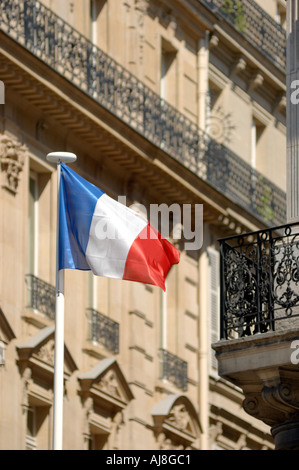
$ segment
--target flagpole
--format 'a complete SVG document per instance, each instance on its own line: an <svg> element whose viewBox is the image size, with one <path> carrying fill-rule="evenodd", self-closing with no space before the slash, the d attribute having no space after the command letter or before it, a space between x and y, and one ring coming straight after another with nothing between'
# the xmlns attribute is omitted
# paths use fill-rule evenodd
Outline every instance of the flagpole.
<svg viewBox="0 0 299 470"><path fill-rule="evenodd" d="M48 154L46 158L49 162L57 164L57 216L56 239L56 293L55 316L55 339L54 362L54 383L53 406L53 450L62 450L63 436L63 406L64 384L64 270L59 270L59 220L61 177L61 163L72 163L77 159L76 155L68 152L53 152Z"/></svg>

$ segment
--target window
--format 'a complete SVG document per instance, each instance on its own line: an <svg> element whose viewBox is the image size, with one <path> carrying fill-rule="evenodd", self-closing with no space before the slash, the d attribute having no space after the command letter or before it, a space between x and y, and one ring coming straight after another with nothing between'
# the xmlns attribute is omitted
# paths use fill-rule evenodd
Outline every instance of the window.
<svg viewBox="0 0 299 470"><path fill-rule="evenodd" d="M160 90L161 98L165 100L166 100L167 96L167 73L169 65L169 57L166 51L162 50L161 57L161 75Z"/></svg>
<svg viewBox="0 0 299 470"><path fill-rule="evenodd" d="M222 91L222 89L218 87L213 82L209 82L209 88L207 98L207 113L209 118L209 113L213 112L219 105L219 99L221 95Z"/></svg>
<svg viewBox="0 0 299 470"><path fill-rule="evenodd" d="M28 272L31 274L37 275L38 267L38 180L37 173L31 171L30 175L29 184L29 190L28 213Z"/></svg>
<svg viewBox="0 0 299 470"><path fill-rule="evenodd" d="M55 226L56 214L53 210L52 202L57 203L55 195L53 194L51 181L52 173L46 165L42 165L34 157L30 161L30 171L28 180L27 211L27 271L26 275L27 293L27 308L37 310L53 319L53 308L55 305L55 289L52 284L53 280L55 264L55 247L54 240L56 239Z"/></svg>
<svg viewBox="0 0 299 470"><path fill-rule="evenodd" d="M208 282L209 289L208 293L209 299L208 306L209 304L209 312L210 334L210 345L220 340L220 289L219 278L220 256L218 251L213 248L209 247L208 250L209 265ZM218 366L214 351L211 347L210 352L210 373L213 375L218 375Z"/></svg>
<svg viewBox="0 0 299 470"><path fill-rule="evenodd" d="M162 100L164 100L175 106L177 105L177 81L176 58L177 52L169 42L162 40L161 59L161 68L160 89L160 93Z"/></svg>
<svg viewBox="0 0 299 470"><path fill-rule="evenodd" d="M108 434L93 434L91 433L88 437L88 450L107 450L108 440Z"/></svg>
<svg viewBox="0 0 299 470"><path fill-rule="evenodd" d="M286 28L286 9L285 5L282 4L282 2L278 1L276 7L276 19L277 23L281 25L284 28Z"/></svg>
<svg viewBox="0 0 299 470"><path fill-rule="evenodd" d="M28 233L27 273L36 276L48 282L52 272L51 268L55 259L52 258L53 252L53 236L56 240L56 234L53 232L54 214L52 203L54 199L51 182L52 172L52 168L42 165L33 158L30 162L30 171L28 185L28 223L27 227Z"/></svg>
<svg viewBox="0 0 299 470"><path fill-rule="evenodd" d="M108 21L109 17L108 4L107 0L91 0L90 5L91 29L91 40L95 45L99 47L106 52L109 52L109 25Z"/></svg>
<svg viewBox="0 0 299 470"><path fill-rule="evenodd" d="M36 408L34 407L29 407L27 410L27 414L26 433L26 450L35 450L37 449L36 436Z"/></svg>
<svg viewBox="0 0 299 470"><path fill-rule="evenodd" d="M262 162L262 155L263 151L262 146L263 145L262 138L265 128L265 126L260 122L256 119L254 117L252 121L251 134L251 165L253 169L259 169L260 166Z"/></svg>
<svg viewBox="0 0 299 470"><path fill-rule="evenodd" d="M54 351L55 339L55 326L50 327L46 326L17 344L16 349L18 356L18 361L19 367L25 372L22 376L22 386L23 390L22 407L24 415L24 427L23 431L24 441L24 448L28 449L49 450L52 446L52 418L53 396ZM76 369L76 365L73 360L66 346L65 345L64 366L64 376L66 383Z"/></svg>
<svg viewBox="0 0 299 470"><path fill-rule="evenodd" d="M29 395L29 405L27 409L26 429L25 446L25 450L49 450L51 446L50 419L50 407L32 395Z"/></svg>

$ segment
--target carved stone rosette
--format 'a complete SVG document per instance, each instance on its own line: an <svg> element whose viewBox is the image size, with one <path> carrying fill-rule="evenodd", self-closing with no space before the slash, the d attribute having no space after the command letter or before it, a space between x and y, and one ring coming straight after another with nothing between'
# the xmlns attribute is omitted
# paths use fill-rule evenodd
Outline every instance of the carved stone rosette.
<svg viewBox="0 0 299 470"><path fill-rule="evenodd" d="M23 169L25 158L27 151L26 146L22 144L16 139L9 136L3 133L0 137L0 166L2 175L2 186L10 191L14 194L16 194L19 186L20 174Z"/></svg>

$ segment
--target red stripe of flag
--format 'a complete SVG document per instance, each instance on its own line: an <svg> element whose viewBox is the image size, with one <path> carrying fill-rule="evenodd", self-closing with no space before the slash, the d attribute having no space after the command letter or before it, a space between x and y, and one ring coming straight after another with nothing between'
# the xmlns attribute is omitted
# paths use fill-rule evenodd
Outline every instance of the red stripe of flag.
<svg viewBox="0 0 299 470"><path fill-rule="evenodd" d="M125 280L136 281L159 286L165 291L165 279L170 269L173 264L178 264L180 260L180 253L169 241L163 238L149 223L140 233L133 243L129 251L126 262L123 278Z"/></svg>

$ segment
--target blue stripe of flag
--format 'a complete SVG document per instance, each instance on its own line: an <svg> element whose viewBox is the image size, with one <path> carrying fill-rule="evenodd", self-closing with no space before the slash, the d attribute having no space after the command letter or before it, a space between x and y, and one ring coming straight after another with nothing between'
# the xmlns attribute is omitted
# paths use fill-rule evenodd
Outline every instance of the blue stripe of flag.
<svg viewBox="0 0 299 470"><path fill-rule="evenodd" d="M98 188L81 177L67 166L61 162L60 204L59 225L59 269L73 269L90 270L85 258L85 254L89 238L89 233L93 215L98 199L105 193Z"/></svg>

